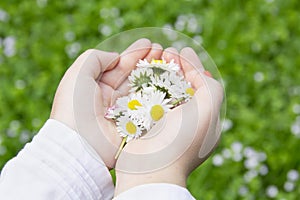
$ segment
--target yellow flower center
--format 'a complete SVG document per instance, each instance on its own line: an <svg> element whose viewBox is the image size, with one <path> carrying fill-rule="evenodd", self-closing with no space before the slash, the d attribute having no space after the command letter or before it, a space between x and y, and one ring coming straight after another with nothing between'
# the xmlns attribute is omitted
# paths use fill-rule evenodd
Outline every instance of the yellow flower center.
<svg viewBox="0 0 300 200"><path fill-rule="evenodd" d="M153 59L152 62L154 64L162 64L163 62L163 60L157 60Z"/></svg>
<svg viewBox="0 0 300 200"><path fill-rule="evenodd" d="M157 121L162 118L164 114L164 110L162 106L160 105L154 105L151 109L150 114L153 120L156 121Z"/></svg>
<svg viewBox="0 0 300 200"><path fill-rule="evenodd" d="M185 92L191 96L193 96L195 92L193 88L187 88Z"/></svg>
<svg viewBox="0 0 300 200"><path fill-rule="evenodd" d="M128 102L128 108L132 110L136 110L137 109L136 106L142 106L142 105L138 100L134 99Z"/></svg>
<svg viewBox="0 0 300 200"><path fill-rule="evenodd" d="M128 133L133 135L134 134L135 134L137 129L134 123L130 121L126 123L126 130Z"/></svg>

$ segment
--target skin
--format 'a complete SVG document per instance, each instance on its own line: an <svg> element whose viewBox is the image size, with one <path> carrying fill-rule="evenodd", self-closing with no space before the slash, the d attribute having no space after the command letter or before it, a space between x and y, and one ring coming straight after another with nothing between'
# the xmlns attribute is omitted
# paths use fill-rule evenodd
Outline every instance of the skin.
<svg viewBox="0 0 300 200"><path fill-rule="evenodd" d="M134 160L130 160L131 157L124 155L128 153L135 154L137 152L146 156L161 148L162 146L168 148L168 146L176 137L176 124L180 123L181 113L182 109L189 106L190 102L168 112L166 119L167 123L170 121L172 125L162 127L158 134L148 139L142 140L134 140L126 145L121 154L117 162L116 169L116 174L117 180L116 185L115 196L135 186L151 183L168 183L186 187L186 181L190 173L197 167L207 159L218 143L219 137L215 134L218 129L219 112L223 97L223 90L220 84L209 76L207 74L194 50L190 48L183 48L179 54L175 48L168 48L161 52L156 52L158 58L161 54L166 61L173 59L182 66L181 70L186 80L190 82L196 91L192 101L196 101L198 108L198 112L202 114L194 117L187 113L183 113L183 118L188 118L191 123L198 123L198 127L194 130L195 136L191 139L191 134L185 133L181 135L181 140L191 140L190 142L183 142L179 145L187 145L182 148L186 150L171 162L158 169L154 169L147 172L138 173L134 170L130 171L130 169L123 170L126 163L135 162L141 168L145 165L150 165L146 162L139 162ZM166 153L162 159L168 159L168 156L175 156ZM154 162L161 162L158 157ZM191 124L184 124L181 126L188 126ZM182 129L188 131L188 127ZM195 109L194 106L188 109ZM205 146L211 146L209 149Z"/></svg>
<svg viewBox="0 0 300 200"><path fill-rule="evenodd" d="M121 140L116 131L115 124L105 119L104 116L108 106L113 105L116 98L123 95L127 94L128 90L126 80L129 74L135 66L139 59L146 57L152 48L151 42L147 39L140 39L132 44L120 55L117 53L100 51L92 49L88 50L78 57L66 72L61 81L56 92L51 112L50 118L60 121L81 135L96 151L108 168L114 168L116 161L114 157ZM81 104L83 108L78 108L77 104ZM97 128L92 128L94 124L98 124Z"/></svg>
<svg viewBox="0 0 300 200"><path fill-rule="evenodd" d="M78 133L97 153L102 159L108 168L116 168L116 183L115 196L135 186L150 183L171 183L185 187L188 175L208 157L216 145L219 138L216 134L218 127L219 112L223 97L223 89L217 81L208 76L195 52L190 48L183 48L180 53L174 48L163 49L161 45L151 42L147 39L140 39L133 43L121 54L96 50L88 50L81 55L77 59L66 72L60 83L56 92L50 117L63 123ZM125 146L118 160L113 159L121 142L114 123L104 118L107 108L113 104L118 97L126 95L129 91L127 77L134 68L139 59L159 59L163 57L167 62L172 59L182 67L181 72L187 81L191 83L196 92L191 101L168 112L165 121L173 126L162 126L158 134L148 139L133 140ZM171 124L180 124L182 117L192 124L197 124L195 130L183 134L180 139L185 142L181 144L184 151L170 163L160 168L137 174L135 171L122 170L122 166L135 161L126 158L126 153L132 154L139 153L147 156L164 147L169 147L171 142L176 138L178 130ZM193 105L197 105L197 112L202 114L194 116L183 112L183 109L194 110ZM188 130L190 124L185 124L182 130ZM147 163L139 162L138 165L147 167ZM164 159L169 159L167 154Z"/></svg>

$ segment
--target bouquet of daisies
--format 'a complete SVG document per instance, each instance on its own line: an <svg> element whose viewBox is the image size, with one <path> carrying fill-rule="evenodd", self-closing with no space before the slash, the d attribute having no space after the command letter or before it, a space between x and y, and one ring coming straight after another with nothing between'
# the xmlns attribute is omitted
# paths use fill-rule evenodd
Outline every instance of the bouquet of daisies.
<svg viewBox="0 0 300 200"><path fill-rule="evenodd" d="M128 78L130 87L129 94L128 96L124 96L117 99L115 105L111 107L107 110L106 117L115 121L118 132L123 139L116 157L116 159L126 143L133 139L137 139L148 131L171 109L189 100L193 96L194 91L189 82L185 81L184 77L180 73L180 66L172 60L168 64L164 59L160 60L152 60L150 63L146 60L139 60L136 66L137 68L133 70Z"/></svg>

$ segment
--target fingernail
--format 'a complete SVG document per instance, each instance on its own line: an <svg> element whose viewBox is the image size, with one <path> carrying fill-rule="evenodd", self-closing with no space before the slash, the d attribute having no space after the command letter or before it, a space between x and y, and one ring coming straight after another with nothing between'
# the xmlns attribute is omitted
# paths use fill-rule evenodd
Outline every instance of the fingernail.
<svg viewBox="0 0 300 200"><path fill-rule="evenodd" d="M212 75L209 71L205 70L204 73L205 75L212 78Z"/></svg>

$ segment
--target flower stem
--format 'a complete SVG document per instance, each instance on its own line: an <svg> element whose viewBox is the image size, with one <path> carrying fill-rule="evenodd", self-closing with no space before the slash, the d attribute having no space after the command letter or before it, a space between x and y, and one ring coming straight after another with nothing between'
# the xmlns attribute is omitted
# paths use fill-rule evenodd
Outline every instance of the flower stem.
<svg viewBox="0 0 300 200"><path fill-rule="evenodd" d="M172 102L172 107L173 105L172 109L173 108L175 107L183 101L186 99L182 97L182 98L177 99L176 101Z"/></svg>
<svg viewBox="0 0 300 200"><path fill-rule="evenodd" d="M121 152L125 145L127 139L127 135L126 137L124 137L121 143L117 152L115 156L115 158L116 160L119 156Z"/></svg>

